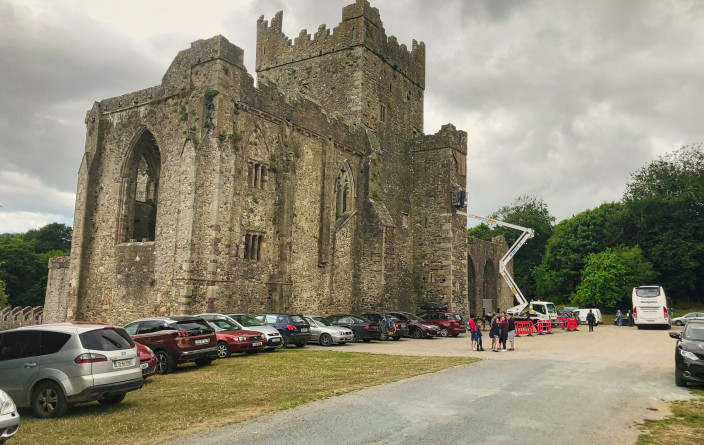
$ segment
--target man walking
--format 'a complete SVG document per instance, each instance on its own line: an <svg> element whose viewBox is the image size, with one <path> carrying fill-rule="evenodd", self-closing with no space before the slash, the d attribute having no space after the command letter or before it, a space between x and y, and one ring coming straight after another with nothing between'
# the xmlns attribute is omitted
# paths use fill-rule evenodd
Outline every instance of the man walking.
<svg viewBox="0 0 704 445"><path fill-rule="evenodd" d="M593 332L593 329L595 321L596 321L595 316L590 308L588 315L587 313L586 319L588 323L589 328L589 332Z"/></svg>

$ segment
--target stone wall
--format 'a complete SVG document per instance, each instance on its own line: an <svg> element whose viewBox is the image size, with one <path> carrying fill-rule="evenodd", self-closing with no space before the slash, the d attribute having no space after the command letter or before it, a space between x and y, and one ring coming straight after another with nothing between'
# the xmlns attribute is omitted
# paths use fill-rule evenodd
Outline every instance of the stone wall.
<svg viewBox="0 0 704 445"><path fill-rule="evenodd" d="M54 257L49 260L48 268L49 268L44 308L44 323L63 322L66 318L68 292L70 256L62 256L60 257Z"/></svg>
<svg viewBox="0 0 704 445"><path fill-rule="evenodd" d="M24 307L4 308L0 309L0 331L25 326L29 326L43 323L43 307L39 306L37 307Z"/></svg>

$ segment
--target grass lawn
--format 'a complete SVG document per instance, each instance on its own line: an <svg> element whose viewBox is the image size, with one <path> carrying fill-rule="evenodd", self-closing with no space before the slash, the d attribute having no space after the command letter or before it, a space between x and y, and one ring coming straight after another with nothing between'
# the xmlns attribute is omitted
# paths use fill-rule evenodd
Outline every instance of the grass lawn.
<svg viewBox="0 0 704 445"><path fill-rule="evenodd" d="M673 416L657 421L646 420L643 425L644 433L638 438L637 445L657 444L670 445L704 443L704 390L698 389L691 390L697 397L688 401L680 401L672 403Z"/></svg>
<svg viewBox="0 0 704 445"><path fill-rule="evenodd" d="M228 359L216 360L212 365L201 368L190 365L179 366L174 373L164 376L155 375L149 378L142 389L128 394L120 405L109 407L100 405L96 402L72 407L66 416L60 419L36 420L29 411L23 410L19 431L10 443L14 445L29 444L118 444L151 443L206 429L243 421L265 414L313 401L452 367L475 362L479 359L456 357L418 357L288 349L251 356L234 356Z"/></svg>

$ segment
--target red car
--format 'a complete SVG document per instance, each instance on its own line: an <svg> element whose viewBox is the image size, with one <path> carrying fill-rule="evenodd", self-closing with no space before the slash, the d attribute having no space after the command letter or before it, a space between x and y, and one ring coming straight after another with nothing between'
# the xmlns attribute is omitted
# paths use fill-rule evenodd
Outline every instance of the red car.
<svg viewBox="0 0 704 445"><path fill-rule="evenodd" d="M241 328L228 320L221 318L209 318L204 320L216 331L218 358L227 358L233 353L242 353L254 354L262 350L267 341L266 335L261 332L241 329Z"/></svg>
<svg viewBox="0 0 704 445"><path fill-rule="evenodd" d="M426 322L435 324L440 327L440 336L445 337L451 335L456 338L461 333L465 333L466 331L461 315L453 312L441 311L428 311L418 314L418 317Z"/></svg>
<svg viewBox="0 0 704 445"><path fill-rule="evenodd" d="M134 342L138 349L141 366L143 380L150 376L156 374L157 358L152 349L137 342Z"/></svg>

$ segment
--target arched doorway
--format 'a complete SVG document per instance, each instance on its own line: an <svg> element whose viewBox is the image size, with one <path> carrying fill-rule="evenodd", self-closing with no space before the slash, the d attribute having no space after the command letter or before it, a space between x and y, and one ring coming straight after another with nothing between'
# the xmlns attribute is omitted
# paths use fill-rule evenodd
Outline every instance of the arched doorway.
<svg viewBox="0 0 704 445"><path fill-rule="evenodd" d="M496 311L498 303L498 296L497 275L496 268L491 260L487 260L484 267L483 286L483 293L484 299L488 299L492 301L492 310Z"/></svg>
<svg viewBox="0 0 704 445"><path fill-rule="evenodd" d="M154 241L156 237L156 225L159 182L161 162L159 149L153 134L145 128L138 137L129 152L122 169L120 215L118 230L118 242L139 241Z"/></svg>

